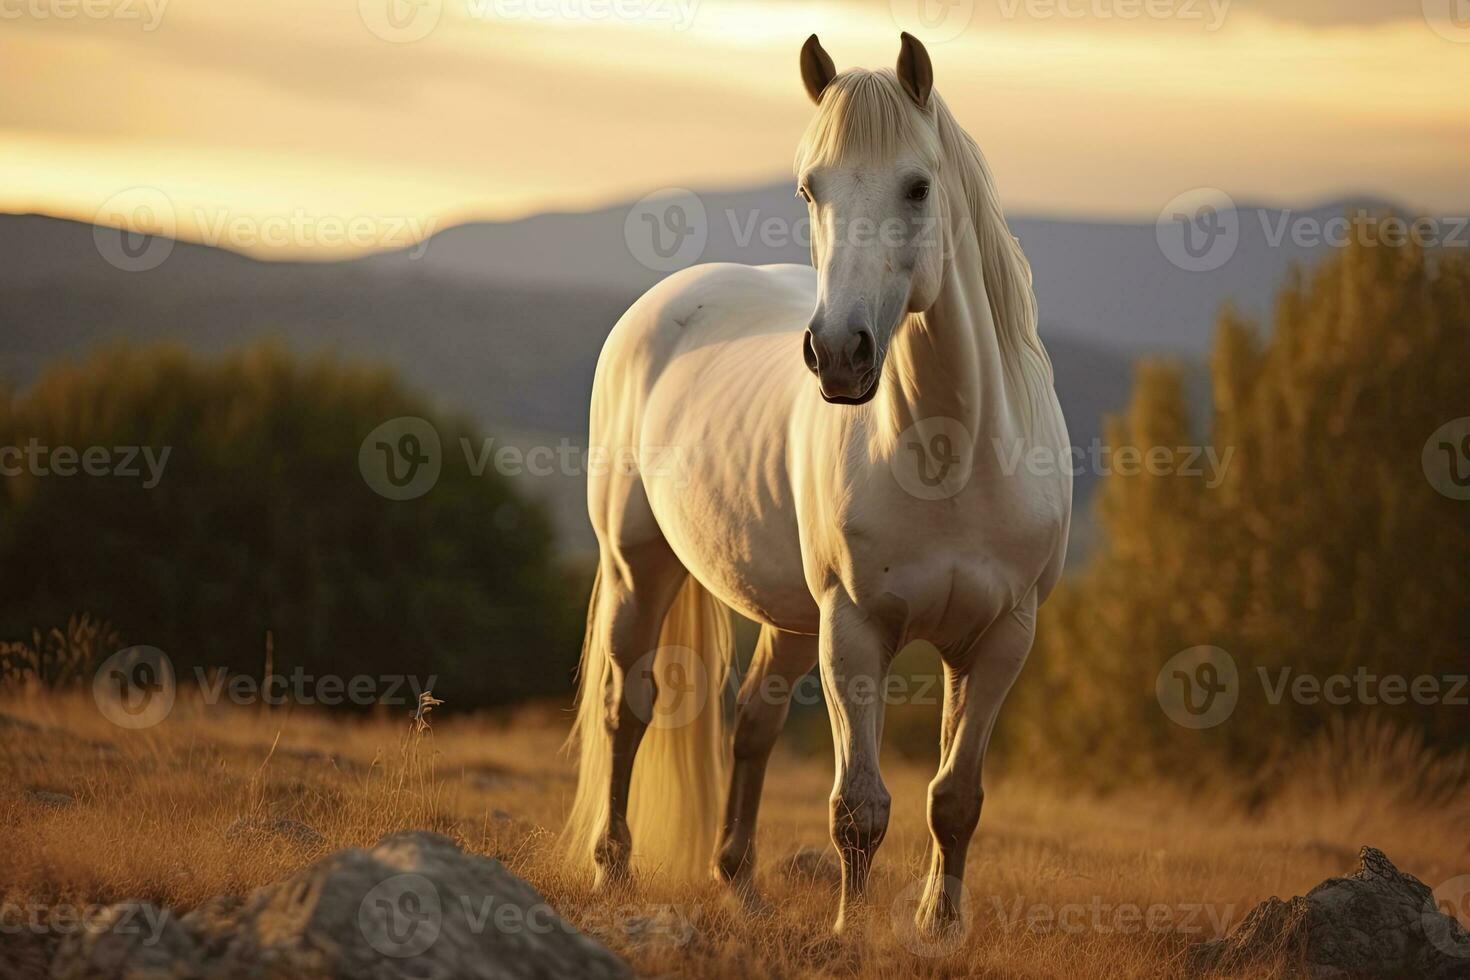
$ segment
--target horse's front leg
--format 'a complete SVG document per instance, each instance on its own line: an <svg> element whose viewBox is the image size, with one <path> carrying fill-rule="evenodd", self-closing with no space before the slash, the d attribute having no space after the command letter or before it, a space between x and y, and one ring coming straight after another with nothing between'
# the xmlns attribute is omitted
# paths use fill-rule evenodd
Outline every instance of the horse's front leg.
<svg viewBox="0 0 1470 980"><path fill-rule="evenodd" d="M893 651L878 628L865 614L841 598L824 608L819 646L819 664L833 733L835 772L830 821L832 839L842 862L841 902L835 924L837 933L848 927L864 906L867 880L875 852L883 840L889 820L890 797L879 772L878 751L884 705L883 688Z"/></svg>
<svg viewBox="0 0 1470 980"><path fill-rule="evenodd" d="M753 874L755 858L754 840L757 817L768 758L786 720L794 685L811 670L817 659L817 637L779 631L767 626L762 629L750 669L740 689L733 748L733 767L720 846L716 856L716 875L734 887L737 893L754 904Z"/></svg>
<svg viewBox="0 0 1470 980"><path fill-rule="evenodd" d="M982 772L984 757L1001 705L1025 662L1033 640L1036 603L1034 593L1023 606L994 622L971 648L956 658L946 658L946 679L939 769L929 788L928 818L932 836L930 868L916 918L918 928L928 935L942 934L958 921L962 913L964 875L968 846L978 824L983 801Z"/></svg>

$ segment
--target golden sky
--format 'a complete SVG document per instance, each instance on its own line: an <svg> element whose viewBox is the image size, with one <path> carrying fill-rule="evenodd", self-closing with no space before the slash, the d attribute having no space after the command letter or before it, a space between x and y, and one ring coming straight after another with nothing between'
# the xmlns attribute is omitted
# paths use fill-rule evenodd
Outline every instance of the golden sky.
<svg viewBox="0 0 1470 980"><path fill-rule="evenodd" d="M1470 209L1470 16L1460 0L848 0L0 0L0 211L40 211L91 220L110 202L152 187L171 207L182 238L220 237L257 252L350 251L354 244L298 231L255 244L229 229L361 221L406 237L470 218L500 218L628 200L665 187L729 187L787 178L793 147L811 111L797 78L796 55L806 35L816 30L839 65L891 65L904 27L928 42L939 88L990 157L1011 211L1146 218L1191 187L1219 187L1242 200L1309 206L1340 194L1371 194L1447 215Z"/></svg>

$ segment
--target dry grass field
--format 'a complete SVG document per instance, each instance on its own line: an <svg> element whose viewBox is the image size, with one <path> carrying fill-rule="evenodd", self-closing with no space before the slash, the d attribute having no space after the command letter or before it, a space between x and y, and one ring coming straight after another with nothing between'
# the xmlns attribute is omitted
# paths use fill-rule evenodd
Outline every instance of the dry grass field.
<svg viewBox="0 0 1470 980"><path fill-rule="evenodd" d="M971 923L963 938L935 948L907 931L927 840L923 811L927 773L904 759L887 759L885 773L894 800L892 825L875 869L873 904L860 934L832 939L833 886L820 875L794 871L789 857L802 846L825 848L830 768L826 758L777 754L772 763L762 816L760 879L774 911L750 920L734 912L715 885L668 888L650 882L621 894L599 895L559 865L554 836L571 795L574 773L559 748L570 716L552 707L497 717L456 717L451 703L436 711L432 733L414 738L402 714L364 719L302 710L280 713L179 703L166 723L145 731L122 731L99 716L89 697L53 694L0 702L0 899L6 911L0 974L39 975L72 910L138 897L185 911L219 894L242 894L291 872L333 848L370 844L396 828L428 828L450 835L474 852L493 855L538 888L556 910L624 955L640 975L703 977L1181 977L1187 944L1220 934L1268 895L1290 896L1353 868L1359 845L1372 844L1431 885L1470 871L1470 799L1423 800L1419 763L1389 741L1359 745L1352 760L1307 759L1290 795L1244 809L1230 787L1193 799L1164 788L1097 797L1016 774L992 780L969 871ZM321 836L241 832L251 819L298 820Z"/></svg>

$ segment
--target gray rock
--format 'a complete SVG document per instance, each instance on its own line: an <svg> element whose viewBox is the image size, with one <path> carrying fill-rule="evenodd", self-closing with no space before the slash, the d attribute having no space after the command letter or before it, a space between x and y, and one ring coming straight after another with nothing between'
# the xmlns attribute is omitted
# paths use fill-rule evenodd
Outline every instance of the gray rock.
<svg viewBox="0 0 1470 980"><path fill-rule="evenodd" d="M120 935L105 925L67 938L53 963L53 976L61 980L86 977L107 980L140 977L188 980L205 976L227 980L262 977L445 980L537 980L568 977L623 978L632 974L613 953L560 918L536 891L493 859L465 854L454 842L438 834L416 831L389 835L370 850L352 849L335 852L288 879L256 891L242 900L220 898L176 920L165 914L158 938L150 942L146 931ZM109 917L126 907L114 905Z"/></svg>
<svg viewBox="0 0 1470 980"><path fill-rule="evenodd" d="M817 847L807 846L799 849L789 858L786 868L786 873L790 878L814 882L820 884L836 885L841 883L841 866L836 854L831 847Z"/></svg>
<svg viewBox="0 0 1470 980"><path fill-rule="evenodd" d="M67 794L34 789L27 792L27 798L33 803L43 806L58 808L68 807L75 803L75 798Z"/></svg>
<svg viewBox="0 0 1470 980"><path fill-rule="evenodd" d="M51 976L59 980L204 980L201 949L195 939L172 913L147 903L127 902L111 906L87 921L83 930L67 936L51 967ZM85 949L85 956L73 954Z"/></svg>
<svg viewBox="0 0 1470 980"><path fill-rule="evenodd" d="M268 838L283 839L310 849L326 845L326 838L318 831L306 824L287 818L267 818L241 817L234 820L226 830L226 835L231 838Z"/></svg>
<svg viewBox="0 0 1470 980"><path fill-rule="evenodd" d="M31 734L37 734L44 731L43 726L31 721L0 712L0 731L9 730L16 732Z"/></svg>
<svg viewBox="0 0 1470 980"><path fill-rule="evenodd" d="M698 909L671 905L661 905L648 912L623 916L616 924L618 930L627 942L637 948L686 949L698 943L701 937L695 923Z"/></svg>
<svg viewBox="0 0 1470 980"><path fill-rule="evenodd" d="M1327 879L1303 896L1286 901L1274 897L1258 905L1229 936L1190 947L1187 958L1192 970L1237 973L1281 961L1297 975L1319 980L1366 980L1370 978L1415 978L1419 980L1470 980L1470 937L1457 921L1437 909L1431 890L1415 877L1399 871L1379 849L1362 847L1357 871L1347 877Z"/></svg>
<svg viewBox="0 0 1470 980"><path fill-rule="evenodd" d="M283 757L291 758L306 764L330 766L348 774L357 774L365 771L369 768L354 760L335 753L329 753L310 748L283 747L277 749L277 754Z"/></svg>

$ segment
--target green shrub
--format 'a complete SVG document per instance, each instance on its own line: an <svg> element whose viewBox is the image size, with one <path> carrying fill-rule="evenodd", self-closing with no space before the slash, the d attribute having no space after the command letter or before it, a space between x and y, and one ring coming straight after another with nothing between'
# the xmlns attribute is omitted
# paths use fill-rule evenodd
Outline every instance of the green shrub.
<svg viewBox="0 0 1470 980"><path fill-rule="evenodd" d="M491 470L476 476L464 462L459 438L481 444L472 426L404 390L388 372L328 360L300 361L278 347L264 347L208 362L171 348L105 350L77 364L55 366L26 392L0 400L0 447L103 447L115 467L124 460L115 447L151 447L155 461L170 453L155 487L143 456L133 461L140 475L43 475L9 455L9 476L0 477L0 638L21 639L82 609L114 625L124 641L166 650L182 677L219 668L261 677L265 631L274 630L276 672L321 676L438 675L437 691L461 708L565 691L578 651L581 615L554 560L550 523L539 505L520 496ZM444 446L442 474L432 490L415 500L390 501L372 490L359 469L359 448L376 426L402 415L430 419Z"/></svg>

